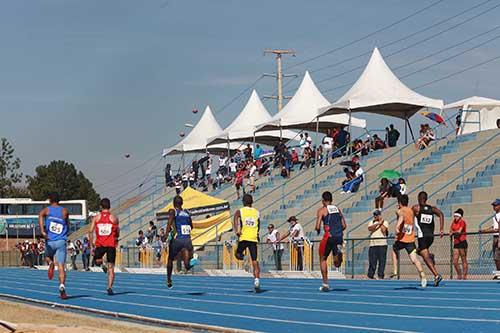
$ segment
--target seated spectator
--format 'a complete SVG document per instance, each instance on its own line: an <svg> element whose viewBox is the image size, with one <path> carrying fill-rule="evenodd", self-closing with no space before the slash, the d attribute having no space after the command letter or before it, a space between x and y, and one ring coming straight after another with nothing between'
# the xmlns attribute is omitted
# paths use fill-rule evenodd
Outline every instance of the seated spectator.
<svg viewBox="0 0 500 333"><path fill-rule="evenodd" d="M235 158L231 158L229 165L229 169L230 175L234 177L235 173L236 175L237 168L237 164L234 159Z"/></svg>
<svg viewBox="0 0 500 333"><path fill-rule="evenodd" d="M312 161L312 153L311 148L307 147L304 150L304 154L302 162L300 166L299 170L302 170L303 167L309 168L311 165Z"/></svg>
<svg viewBox="0 0 500 333"><path fill-rule="evenodd" d="M372 145L372 149L375 150L385 149L386 147L385 143L379 138L377 134L374 134L373 136Z"/></svg>
<svg viewBox="0 0 500 333"><path fill-rule="evenodd" d="M236 173L235 180L235 186L236 190L237 198L240 199L240 189L241 187L243 191L243 195L245 193L244 186L244 178L246 174L246 172L243 166L241 165L240 164Z"/></svg>
<svg viewBox="0 0 500 333"><path fill-rule="evenodd" d="M355 165L354 165L352 170L354 173L354 178L343 185L343 191L340 193L353 193L358 191L360 185L363 180L364 176L363 177L364 172L362 168L357 164Z"/></svg>
<svg viewBox="0 0 500 333"><path fill-rule="evenodd" d="M249 143L248 145L247 143L247 145L243 152L245 157L246 160L247 158L247 160L252 158L252 148Z"/></svg>
<svg viewBox="0 0 500 333"><path fill-rule="evenodd" d="M163 249L163 243L161 240L160 235L156 235L155 239L152 244L152 247L154 251L157 265L161 266L161 260Z"/></svg>
<svg viewBox="0 0 500 333"><path fill-rule="evenodd" d="M321 145L320 146L319 145L315 151L314 159L315 163L319 163L320 166L323 166L324 157L323 153L323 149ZM325 165L326 167L326 164Z"/></svg>
<svg viewBox="0 0 500 333"><path fill-rule="evenodd" d="M152 243L154 240L158 232L157 233L157 228L154 223L155 222L151 220L149 223L148 231L146 236L150 243Z"/></svg>
<svg viewBox="0 0 500 333"><path fill-rule="evenodd" d="M343 171L345 174L346 179L342 182L342 186L343 185L350 181L354 178L354 173L348 168L344 168Z"/></svg>
<svg viewBox="0 0 500 333"><path fill-rule="evenodd" d="M237 153L233 156L235 161L238 165L244 160L244 155L239 148L238 150L237 148L236 152Z"/></svg>
<svg viewBox="0 0 500 333"><path fill-rule="evenodd" d="M422 124L421 127L420 132L420 136L416 143L416 148L419 150L425 149L429 147L430 142L435 140L436 138L433 131L428 124Z"/></svg>
<svg viewBox="0 0 500 333"><path fill-rule="evenodd" d="M299 163L299 157L297 152L295 148L292 148L291 156L292 160L292 164L295 165Z"/></svg>
<svg viewBox="0 0 500 333"><path fill-rule="evenodd" d="M267 159L264 158L264 159L257 160L260 161L260 165L257 165L259 171L258 172L259 176L266 176L270 174L270 168L271 162Z"/></svg>
<svg viewBox="0 0 500 333"><path fill-rule="evenodd" d="M384 203L384 199L391 196L390 192L391 188L390 184L387 178L382 178L380 182L379 192L379 196L375 199L375 206L376 210L381 211L382 211Z"/></svg>

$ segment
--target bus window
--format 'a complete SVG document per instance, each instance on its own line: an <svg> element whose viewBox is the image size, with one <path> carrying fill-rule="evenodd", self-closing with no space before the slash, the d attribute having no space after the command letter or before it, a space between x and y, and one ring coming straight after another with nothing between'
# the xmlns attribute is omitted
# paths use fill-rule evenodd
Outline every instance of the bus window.
<svg viewBox="0 0 500 333"><path fill-rule="evenodd" d="M25 204L24 207L24 214L27 215L38 215L41 210L47 206L47 204Z"/></svg>
<svg viewBox="0 0 500 333"><path fill-rule="evenodd" d="M82 204L78 204L74 203L75 204L62 204L62 206L66 208L68 211L69 215L82 215Z"/></svg>
<svg viewBox="0 0 500 333"><path fill-rule="evenodd" d="M22 206L21 205L11 204L7 206L7 215L23 215L22 208Z"/></svg>

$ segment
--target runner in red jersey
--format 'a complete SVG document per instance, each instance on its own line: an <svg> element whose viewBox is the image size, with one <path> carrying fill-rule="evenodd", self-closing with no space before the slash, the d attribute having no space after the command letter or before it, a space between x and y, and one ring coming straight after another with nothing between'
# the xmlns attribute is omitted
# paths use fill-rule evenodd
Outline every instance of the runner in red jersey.
<svg viewBox="0 0 500 333"><path fill-rule="evenodd" d="M100 201L101 212L92 219L89 234L89 238L91 245L93 242L93 238L94 230L96 235L95 244L95 253L94 255L97 265L101 265L104 272L108 274L108 287L107 291L108 295L113 295L113 291L112 289L115 276L114 268L116 256L116 248L118 244L119 230L119 222L117 217L110 213L110 201L107 197ZM107 268L103 263L103 256L106 255L107 261Z"/></svg>

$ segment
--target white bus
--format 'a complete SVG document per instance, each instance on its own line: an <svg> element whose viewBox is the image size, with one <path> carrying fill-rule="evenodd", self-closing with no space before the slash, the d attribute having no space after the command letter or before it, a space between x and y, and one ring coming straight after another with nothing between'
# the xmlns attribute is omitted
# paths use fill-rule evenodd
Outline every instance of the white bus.
<svg viewBox="0 0 500 333"><path fill-rule="evenodd" d="M41 210L48 205L48 201L34 201L30 199L22 198L0 198L0 223L5 225L9 237L29 238L41 235L38 223L38 215ZM86 200L71 200L67 201L61 201L60 205L68 209L70 221L69 231L72 232L78 229L86 223L88 216L87 204Z"/></svg>

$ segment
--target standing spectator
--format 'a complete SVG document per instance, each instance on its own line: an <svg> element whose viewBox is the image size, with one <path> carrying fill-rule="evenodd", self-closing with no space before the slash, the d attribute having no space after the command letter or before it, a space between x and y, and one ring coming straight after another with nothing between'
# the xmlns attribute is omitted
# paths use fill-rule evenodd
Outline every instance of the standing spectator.
<svg viewBox="0 0 500 333"><path fill-rule="evenodd" d="M284 249L284 248L283 244L279 242L280 236L278 230L275 230L274 224L270 224L268 227L268 233L266 237L266 243L271 244L272 244L273 250L273 255L275 263L276 270L281 271L282 269L282 265L281 260Z"/></svg>
<svg viewBox="0 0 500 333"><path fill-rule="evenodd" d="M297 263L296 270L301 271L303 270L303 250L305 237L304 232L302 226L298 222L297 218L294 216L292 216L286 221L290 223L290 227L288 231L282 236L280 236L279 242L288 237L290 238L290 242L295 250L297 251Z"/></svg>
<svg viewBox="0 0 500 333"><path fill-rule="evenodd" d="M388 134L388 142L387 142L389 147L395 147L400 136L400 135L399 131L395 129L393 124L390 124L389 129L390 127Z"/></svg>
<svg viewBox="0 0 500 333"><path fill-rule="evenodd" d="M194 186L196 182L195 179L195 174L193 169L191 167L188 174L188 180L189 184L188 185L192 187Z"/></svg>
<svg viewBox="0 0 500 333"><path fill-rule="evenodd" d="M207 162L207 166L205 172L206 179L208 185L211 181L211 177L212 163L210 158Z"/></svg>
<svg viewBox="0 0 500 333"><path fill-rule="evenodd" d="M81 247L82 259L83 266L85 271L89 271L90 270L89 267L91 247L89 241L90 240L86 237L84 237Z"/></svg>
<svg viewBox="0 0 500 333"><path fill-rule="evenodd" d="M237 148L235 156L234 157L235 162L239 165L244 159L244 155L239 148L238 150Z"/></svg>
<svg viewBox="0 0 500 333"><path fill-rule="evenodd" d="M183 189L186 189L189 185L189 175L187 171L184 171L182 175L182 183Z"/></svg>
<svg viewBox="0 0 500 333"><path fill-rule="evenodd" d="M387 178L382 178L380 184L379 191L379 195L375 200L375 209L379 211L382 211L384 203L384 199L388 197L390 197L390 190L391 188L389 182Z"/></svg>
<svg viewBox="0 0 500 333"><path fill-rule="evenodd" d="M159 233L160 239L163 244L166 244L167 242L167 236L165 232L165 229L163 228L161 228Z"/></svg>
<svg viewBox="0 0 500 333"><path fill-rule="evenodd" d="M155 255L156 262L158 266L161 266L161 260L163 249L163 244L161 240L160 235L156 235L155 239L152 244L152 247L154 251Z"/></svg>
<svg viewBox="0 0 500 333"><path fill-rule="evenodd" d="M384 142L386 145L387 147L389 144L389 127L386 127L385 130L385 137Z"/></svg>
<svg viewBox="0 0 500 333"><path fill-rule="evenodd" d="M149 223L149 226L148 231L146 236L147 238L149 243L152 243L154 240L158 232L157 233L157 228L154 223L155 222L151 220Z"/></svg>
<svg viewBox="0 0 500 333"><path fill-rule="evenodd" d="M311 138L307 132L306 131L304 138L306 142L306 146L308 147L312 147L312 136Z"/></svg>
<svg viewBox="0 0 500 333"><path fill-rule="evenodd" d="M227 164L227 158L224 153L221 153L221 154L218 161L219 165L218 173L219 172L221 172L224 176L227 172L227 167L226 162Z"/></svg>
<svg viewBox="0 0 500 333"><path fill-rule="evenodd" d="M37 246L38 248L38 265L43 265L45 258L45 240L43 239L39 239Z"/></svg>
<svg viewBox="0 0 500 333"><path fill-rule="evenodd" d="M495 213L492 220L492 226L485 229L479 230L480 233L493 233L493 258L495 262L496 270L500 272L500 247L499 236L500 214L500 199L497 199L491 204ZM494 279L500 279L500 275L495 275Z"/></svg>
<svg viewBox="0 0 500 333"><path fill-rule="evenodd" d="M205 153L207 154L199 160L198 163L199 166L201 170L201 178L204 179L205 175L205 164L208 164L211 159L210 155L209 153Z"/></svg>
<svg viewBox="0 0 500 333"><path fill-rule="evenodd" d="M144 251L148 242L148 239L144 236L144 232L141 230L140 229L138 233L138 237L136 240L136 246L140 247L139 248L138 255L138 260L140 263L141 259L141 252Z"/></svg>
<svg viewBox="0 0 500 333"><path fill-rule="evenodd" d="M468 248L467 239L466 221L463 219L464 211L460 208L454 212L453 216L453 220L450 226L450 236L453 237L453 264L455 269L457 273L457 277L460 281L461 279L466 280L468 272L467 251ZM462 262L462 268L458 262L459 256Z"/></svg>
<svg viewBox="0 0 500 333"><path fill-rule="evenodd" d="M244 186L243 181L244 183L245 172L244 168L240 165L237 172L236 171L235 180L235 185L237 197L238 201L240 198L240 188L243 188L243 193L244 195L245 191L243 187Z"/></svg>
<svg viewBox="0 0 500 333"><path fill-rule="evenodd" d="M253 161L250 160L248 163L248 171L249 169L248 178L248 184L250 187L250 192L253 193L254 193L256 188L255 183L255 179L257 168L253 162Z"/></svg>
<svg viewBox="0 0 500 333"><path fill-rule="evenodd" d="M193 176L194 180L194 183L197 183L198 179L199 165L198 160L194 159L192 163L192 170L194 174Z"/></svg>
<svg viewBox="0 0 500 333"><path fill-rule="evenodd" d="M457 136L459 132L461 127L461 113L463 112L459 111L457 114L456 119L455 117L456 123L456 134ZM498 122L497 123L498 125Z"/></svg>
<svg viewBox="0 0 500 333"><path fill-rule="evenodd" d="M292 148L291 156L292 160L292 165L295 165L299 163L299 157L297 152L295 148Z"/></svg>
<svg viewBox="0 0 500 333"><path fill-rule="evenodd" d="M253 156L255 160L259 159L263 152L263 149L259 146L261 145L257 144L256 145L254 153L254 156Z"/></svg>
<svg viewBox="0 0 500 333"><path fill-rule="evenodd" d="M369 261L368 276L369 279L373 279L378 264L377 275L379 279L384 279L384 274L386 262L387 250L387 239L389 223L383 219L379 210L375 210L373 213L373 220L368 223L368 229L370 233Z"/></svg>
<svg viewBox="0 0 500 333"><path fill-rule="evenodd" d="M306 141L303 134L301 132L299 135L299 146L301 150L300 152L301 158L304 154L304 150L306 146Z"/></svg>
<svg viewBox="0 0 500 333"><path fill-rule="evenodd" d="M247 145L243 152L246 160L251 159L252 157L252 148L249 143L248 145L247 143Z"/></svg>
<svg viewBox="0 0 500 333"><path fill-rule="evenodd" d="M67 247L71 260L71 265L73 270L78 270L77 266L76 265L76 259L78 254L77 249L74 243L70 240L68 240L67 243L68 243Z"/></svg>
<svg viewBox="0 0 500 333"><path fill-rule="evenodd" d="M336 139L337 137L337 142L340 149L342 155L344 155L347 149L347 145L350 141L350 135L348 131L347 131L343 128L341 128L338 133Z"/></svg>
<svg viewBox="0 0 500 333"><path fill-rule="evenodd" d="M182 181L180 175L178 175L175 177L174 184L177 196L178 195L181 193L182 189L183 182Z"/></svg>
<svg viewBox="0 0 500 333"><path fill-rule="evenodd" d="M229 166L229 170L231 177L234 177L236 173L237 169L237 164L234 159L235 158L231 158L230 161Z"/></svg>
<svg viewBox="0 0 500 333"><path fill-rule="evenodd" d="M173 184L172 172L171 168L171 164L167 164L164 171L165 173L165 181L166 187L171 187Z"/></svg>

